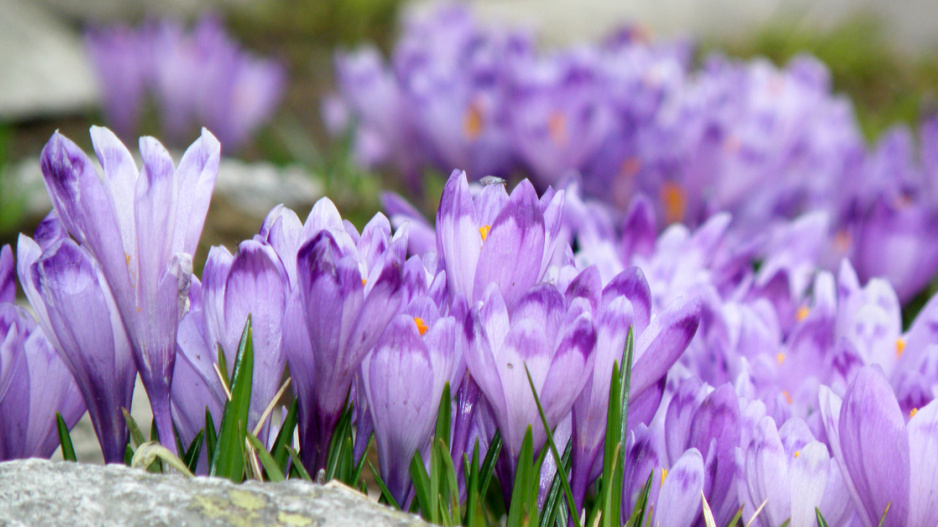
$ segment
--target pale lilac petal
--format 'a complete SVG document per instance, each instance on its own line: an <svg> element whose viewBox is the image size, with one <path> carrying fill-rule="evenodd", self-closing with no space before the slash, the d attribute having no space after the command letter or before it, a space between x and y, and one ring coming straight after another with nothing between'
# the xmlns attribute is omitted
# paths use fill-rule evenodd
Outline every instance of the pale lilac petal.
<svg viewBox="0 0 938 527"><path fill-rule="evenodd" d="M254 357L254 369L251 404L248 426L253 430L279 387L285 364L285 357L283 353L283 315L285 307L288 283L286 274L276 254L271 247L249 239L240 244L226 282L224 313L227 332L224 346L230 356L234 357L247 317L251 316Z"/></svg>
<svg viewBox="0 0 938 527"><path fill-rule="evenodd" d="M910 451L909 456L911 464L910 477L910 504L909 517L907 525L924 527L938 524L938 455L938 402L934 401L918 411L908 423L908 430Z"/></svg>
<svg viewBox="0 0 938 527"><path fill-rule="evenodd" d="M625 296L631 302L635 316L633 332L636 337L643 334L650 323L651 311L651 292L643 272L637 267L632 267L614 277L606 286L603 292L603 302L607 303L617 296Z"/></svg>
<svg viewBox="0 0 938 527"><path fill-rule="evenodd" d="M202 128L201 137L188 148L181 159L175 175L178 195L176 207L176 225L172 246L174 252L184 252L194 256L197 248L218 174L221 147L219 142L207 129Z"/></svg>
<svg viewBox="0 0 938 527"><path fill-rule="evenodd" d="M15 275L15 268L12 251L9 245L3 245L0 249L0 303L12 303L15 299L16 288Z"/></svg>
<svg viewBox="0 0 938 527"><path fill-rule="evenodd" d="M525 179L512 193L509 202L495 220L487 237L483 243L478 258L478 266L474 279L473 294L478 295L490 283L498 283L501 289L502 295L510 309L530 287L536 284L540 277L541 262L535 255L543 255L545 246L544 227L544 220L539 210L536 193L531 185Z"/></svg>
<svg viewBox="0 0 938 527"><path fill-rule="evenodd" d="M701 495L704 484L704 473L703 460L700 453L695 449L690 449L685 452L669 470L667 478L662 482L654 518L654 524L664 526L690 526L700 512Z"/></svg>
<svg viewBox="0 0 938 527"><path fill-rule="evenodd" d="M831 463L827 448L820 442L812 441L796 452L797 454L791 461L789 472L790 485L791 517L790 526L808 527L816 525L816 508L820 507L830 476Z"/></svg>
<svg viewBox="0 0 938 527"><path fill-rule="evenodd" d="M696 301L684 303L677 301L652 320L647 330L642 333L635 343L635 362L633 368L631 389L633 393L638 394L660 380L683 353L696 333L701 318L701 303Z"/></svg>
<svg viewBox="0 0 938 527"><path fill-rule="evenodd" d="M745 479L753 506L758 507L765 503L762 514L765 518L760 522L766 525L780 525L790 516L791 506L789 484L789 463L788 456L783 447L773 418L765 416L756 425L750 445L745 450Z"/></svg>
<svg viewBox="0 0 938 527"><path fill-rule="evenodd" d="M881 372L867 366L857 373L844 398L839 421L840 440L844 462L857 491L859 500L868 521L875 525L879 523L888 505L889 509L884 525L904 525L908 519L910 483L909 475L910 465L909 439L902 414L891 388Z"/></svg>
<svg viewBox="0 0 938 527"><path fill-rule="evenodd" d="M465 172L454 171L445 185L436 219L437 251L443 257L450 289L453 294L460 293L471 299L483 292L487 283L483 285L482 290L474 293L473 289L475 282L476 270L483 244L479 229L485 225L478 225L474 217L474 209Z"/></svg>

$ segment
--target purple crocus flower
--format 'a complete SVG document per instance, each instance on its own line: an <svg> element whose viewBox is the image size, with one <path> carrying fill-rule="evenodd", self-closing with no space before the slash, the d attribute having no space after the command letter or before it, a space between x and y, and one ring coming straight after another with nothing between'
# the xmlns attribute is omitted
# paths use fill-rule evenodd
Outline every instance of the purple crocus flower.
<svg viewBox="0 0 938 527"><path fill-rule="evenodd" d="M299 427L303 462L312 473L324 468L330 440L362 361L371 350L389 322L397 313L402 301L402 266L407 243L406 228L392 238L388 220L379 214L366 226L361 235L349 224L345 225L331 201L324 199L317 203L304 226L292 212L277 209L269 217L259 237L268 239L285 264L292 291L288 300L284 321L284 348L299 403Z"/></svg>
<svg viewBox="0 0 938 527"><path fill-rule="evenodd" d="M464 330L469 341L466 356L467 368L484 395L493 413L504 442L500 468L500 479L503 483L503 490L509 495L524 434L528 425L532 426L534 450L540 450L546 439L546 433L542 425L527 376L528 369L543 406L548 425L554 427L569 413L587 381L592 367L597 337L593 319L588 310L566 307L563 295L551 284L543 284L523 293L511 315L496 282L487 287L481 302L475 305L466 320Z"/></svg>
<svg viewBox="0 0 938 527"><path fill-rule="evenodd" d="M202 284L194 278L189 291L189 310L180 322L177 333L177 348L173 374L173 384L171 390L171 400L174 424L183 445L188 446L195 437L206 425L206 409L212 417L213 426L218 430L227 395L215 369L217 362L217 346L210 346L203 305ZM207 452L203 449L197 469L200 474L207 474Z"/></svg>
<svg viewBox="0 0 938 527"><path fill-rule="evenodd" d="M460 294L474 302L481 300L489 285L495 283L506 306L511 309L528 289L541 282L555 255L555 245L560 230L564 192L553 192L550 188L539 200L532 185L525 179L509 195L502 184L485 185L474 199L465 172L456 170L451 175L444 189L437 215L437 251L444 263L451 295Z"/></svg>
<svg viewBox="0 0 938 527"><path fill-rule="evenodd" d="M97 261L113 297L130 339L136 364L149 397L161 443L172 451L176 449L170 410L170 391L175 353L177 324L185 311L187 291L192 273L192 259L197 247L217 174L220 152L220 144L207 130L186 152L176 169L170 155L155 139L146 137L139 140L143 167L139 172L130 153L107 128L92 127L91 134L96 153L105 173L102 180L86 155L73 143L58 133L54 134L42 152L41 164L45 184L62 224Z"/></svg>
<svg viewBox="0 0 938 527"><path fill-rule="evenodd" d="M189 84L185 88L196 95L194 113L189 117L217 132L220 141L231 150L237 150L262 123L268 119L276 108L285 90L286 74L282 65L272 60L256 58L242 50L226 33L220 21L212 17L203 17L193 30L188 47L183 48L186 53L192 54L197 69L192 76L184 76L187 71L179 72L171 61L162 60L157 86L162 78L181 77ZM156 53L158 62L160 53Z"/></svg>
<svg viewBox="0 0 938 527"><path fill-rule="evenodd" d="M584 389L573 407L573 490L579 506L590 482L597 477L601 466L602 444L605 432L608 397L613 361L621 363L626 337L631 326L635 341L629 411L629 424L632 429L639 423L647 423L655 412L662 395L662 382L667 372L684 351L696 332L700 316L700 305L696 302L675 305L651 319L651 294L643 275L637 267L619 274L600 292L598 274L595 268L588 268L569 285L566 294L569 303L580 297L590 302L596 322L597 343L592 373ZM640 407L649 411L639 412Z"/></svg>
<svg viewBox="0 0 938 527"><path fill-rule="evenodd" d="M669 459L676 461L686 449L695 448L702 454L705 474L704 492L718 525L725 525L735 513L737 508L737 490L735 453L741 439L741 412L738 398L732 386L727 383L708 393L709 388L694 377L683 381L669 403L663 423L666 450Z"/></svg>
<svg viewBox="0 0 938 527"><path fill-rule="evenodd" d="M270 246L252 239L240 243L236 255L232 255L223 247L212 247L205 266L198 309L192 309L180 324L180 348L184 356L182 368L186 375L199 374L188 383L174 384L172 390L177 419L204 423L205 400L192 394L203 386L209 389L210 410L217 410L217 394L222 393L214 367L218 360L216 350L220 347L225 353L229 379L232 374L241 336L249 315L251 316L254 357L252 395L247 426L249 430L254 430L278 389L286 361L283 349L283 316L289 288L287 276L278 256ZM260 437L265 437L270 421L265 421ZM217 420L221 415L212 414Z"/></svg>
<svg viewBox="0 0 938 527"><path fill-rule="evenodd" d="M124 25L115 25L110 27L97 29L88 31L85 36L85 46L98 79L98 87L101 93L101 102L105 117L110 126L121 136L131 137L138 126L141 111L143 106L149 72L146 67L149 62L140 59L147 45L145 35Z"/></svg>
<svg viewBox="0 0 938 527"><path fill-rule="evenodd" d="M406 504L410 483L409 464L419 448L423 454L428 454L428 443L436 418L441 396L445 383L449 382L456 362L456 323L453 317L439 317L435 320L409 314L397 315L390 323L372 352L362 363L361 374L375 433L381 471L384 481L399 504Z"/></svg>
<svg viewBox="0 0 938 527"><path fill-rule="evenodd" d="M938 507L935 500L938 495L938 470L934 453L938 445L938 403L933 402L913 412L909 420L902 414L895 396L881 369L875 365L859 369L842 400L825 387L820 391L820 409L833 456L840 467L847 487L865 525L906 526L929 526L938 523Z"/></svg>
<svg viewBox="0 0 938 527"><path fill-rule="evenodd" d="M698 498L703 491L705 477L703 460L698 450L691 448L681 455L662 476L657 494L657 505L652 512L655 525L691 526L700 513L700 502Z"/></svg>
<svg viewBox="0 0 938 527"><path fill-rule="evenodd" d="M106 463L123 463L128 431L121 409L130 409L136 373L129 339L121 320L117 305L107 285L103 271L87 252L58 230L60 237L41 238L37 232L38 243L23 235L19 238L18 253L20 281L41 325L75 380L88 408ZM46 222L57 221L51 216ZM48 233L57 229L46 229Z"/></svg>
<svg viewBox="0 0 938 527"><path fill-rule="evenodd" d="M10 245L0 246L0 460L34 457L50 457L58 445L55 412L60 413L70 429L85 412L84 402L72 376L31 316L23 309L14 305L15 293L15 265Z"/></svg>
<svg viewBox="0 0 938 527"><path fill-rule="evenodd" d="M747 506L744 516L753 514L755 509L765 504L756 522L766 527L780 525L788 519L789 525L806 527L816 525L816 508L820 509L828 524L842 525L852 511L849 496L837 464L831 462L827 447L815 439L804 422L797 418L790 419L779 430L771 417L764 416L756 423L749 446L740 447L743 464L740 491L741 497Z"/></svg>
<svg viewBox="0 0 938 527"><path fill-rule="evenodd" d="M553 185L568 171L581 169L612 131L614 124L613 110L599 79L600 55L592 48L579 48L556 56L530 57L515 61L512 68L512 94L507 102L515 145L519 156L530 169L532 177L542 186Z"/></svg>
<svg viewBox="0 0 938 527"><path fill-rule="evenodd" d="M227 148L234 150L241 146L255 129L267 119L275 109L284 91L285 75L283 66L275 61L256 58L245 52L226 34L220 20L205 15L190 33L178 21L168 20L146 24L136 29L120 26L91 31L86 35L86 44L101 85L103 105L108 122L123 136L130 136L136 131L141 108L147 94L154 100L165 139L180 144L198 122L212 129Z"/></svg>
<svg viewBox="0 0 938 527"><path fill-rule="evenodd" d="M56 412L60 413L68 428L72 428L86 411L82 396L69 370L29 314L10 303L0 302L0 378L10 379L6 389L0 389L0 460L7 460L34 457L49 458L59 445L56 422ZM9 246L4 246L4 250L9 255Z"/></svg>

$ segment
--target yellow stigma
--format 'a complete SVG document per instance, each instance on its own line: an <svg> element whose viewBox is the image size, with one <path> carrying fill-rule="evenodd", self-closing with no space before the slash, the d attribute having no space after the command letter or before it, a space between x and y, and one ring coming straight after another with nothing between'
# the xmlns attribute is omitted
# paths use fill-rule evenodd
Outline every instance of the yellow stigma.
<svg viewBox="0 0 938 527"><path fill-rule="evenodd" d="M797 309L796 316L797 321L802 321L806 319L810 313L810 309L806 306L802 306Z"/></svg>
<svg viewBox="0 0 938 527"><path fill-rule="evenodd" d="M556 144L561 145L565 145L568 140L565 116L557 110L548 117L548 130L551 140Z"/></svg>
<svg viewBox="0 0 938 527"><path fill-rule="evenodd" d="M491 229L491 225L485 225L481 227L480 226L479 230L481 237L481 238L483 242L486 240L489 233Z"/></svg>
<svg viewBox="0 0 938 527"><path fill-rule="evenodd" d="M687 204L685 195L681 187L677 184L673 182L665 182L662 186L660 193L660 197L665 213L665 218L667 223L672 223L681 222L684 218Z"/></svg>
<svg viewBox="0 0 938 527"><path fill-rule="evenodd" d="M800 454L800 453L801 452L796 450L794 453L794 458L798 458Z"/></svg>
<svg viewBox="0 0 938 527"><path fill-rule="evenodd" d="M428 327L422 318L418 317L414 317L413 319L415 323L419 333L422 337L427 331Z"/></svg>
<svg viewBox="0 0 938 527"><path fill-rule="evenodd" d="M476 139L481 133L484 124L482 112L478 104L472 103L467 110L464 117L463 128L465 136L469 139L472 140Z"/></svg>
<svg viewBox="0 0 938 527"><path fill-rule="evenodd" d="M910 412L910 418L914 417L918 412L918 409L916 408L912 408Z"/></svg>
<svg viewBox="0 0 938 527"><path fill-rule="evenodd" d="M668 471L666 468L662 468L662 474L661 479L660 486L663 486L666 479L668 475Z"/></svg>
<svg viewBox="0 0 938 527"><path fill-rule="evenodd" d="M850 247L852 243L852 239L850 234L845 230L840 230L835 234L834 239L834 244L835 248L841 252L846 252Z"/></svg>
<svg viewBox="0 0 938 527"><path fill-rule="evenodd" d="M896 341L896 353L897 357L901 357L906 347L906 341L902 338L898 338Z"/></svg>
<svg viewBox="0 0 938 527"><path fill-rule="evenodd" d="M792 404L793 403L793 399L788 391L783 390L782 393L784 396L788 404Z"/></svg>
<svg viewBox="0 0 938 527"><path fill-rule="evenodd" d="M366 285L367 281L367 279L363 278L362 277L361 282L363 286Z"/></svg>
<svg viewBox="0 0 938 527"><path fill-rule="evenodd" d="M642 167L642 163L640 159L634 156L630 156L624 161L621 166L620 171L622 175L629 178L633 177L638 174Z"/></svg>
<svg viewBox="0 0 938 527"><path fill-rule="evenodd" d="M782 365L784 362L786 357L785 353L776 353L776 360L779 365Z"/></svg>

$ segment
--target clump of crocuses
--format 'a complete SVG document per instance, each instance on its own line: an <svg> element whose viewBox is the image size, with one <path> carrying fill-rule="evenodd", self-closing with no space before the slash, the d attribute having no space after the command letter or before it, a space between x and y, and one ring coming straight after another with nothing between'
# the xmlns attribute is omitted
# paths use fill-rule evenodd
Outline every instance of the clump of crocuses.
<svg viewBox="0 0 938 527"><path fill-rule="evenodd" d="M934 395L938 389L938 301L932 299L904 331L899 293L884 279L862 280L849 260L842 260L836 274L820 269L829 214L811 213L747 239L735 234L730 213L716 214L697 228L674 224L658 236L647 201L637 200L621 223L573 183L539 193L531 183L490 179L480 185L457 169L446 182L434 226L401 198L391 198L390 219L379 212L359 231L324 197L304 219L281 205L271 211L255 236L235 248L211 247L200 279L191 269L218 169L220 144L206 129L177 163L153 137L140 139L141 168L109 129L91 129L102 175L76 145L56 132L42 154L43 175L55 208L34 233L18 241L16 274L35 315L14 306L13 251L0 250L0 435L3 458L50 454L56 445L55 412L71 427L87 406L107 462L131 461L138 446L124 417L138 373L148 393L166 466L234 478L317 477L361 486L368 442L374 437L380 468L372 469L384 500L438 521L476 522L492 512L481 504L483 482L497 480L511 526L541 516L560 523L615 513L666 525L697 525L711 514L721 526L736 518L764 524L813 525L819 516L834 524L932 525L935 512ZM284 408L278 398L289 388L295 401Z"/></svg>
<svg viewBox="0 0 938 527"><path fill-rule="evenodd" d="M338 92L322 106L326 126L342 137L351 136L355 160L365 167L390 167L406 180L416 182L427 168L446 174L454 167L466 168L474 179L523 173L540 192L574 177L585 195L611 207L614 217L627 216L639 201L657 231L677 222L696 228L721 213L731 212L731 235L747 238L763 235L808 212L826 215L820 264L831 270L848 257L863 280L886 275L904 302L926 287L938 269L938 252L928 237L938 223L938 205L931 189L935 180L938 118L925 119L916 142L907 129L892 129L873 149L866 146L849 100L834 93L828 67L812 57L798 56L781 68L763 59L741 61L713 54L694 67L689 43L653 41L638 27L620 31L599 44L582 44L548 51L539 49L533 33L485 25L464 6L448 4L410 16L388 60L371 47L335 55ZM908 258L891 256L901 250Z"/></svg>
<svg viewBox="0 0 938 527"><path fill-rule="evenodd" d="M135 29L122 24L91 29L85 35L85 46L97 76L104 116L111 127L124 138L133 137L140 130L148 109L152 107L159 123L162 137L176 146L182 146L188 136L202 126L209 127L231 153L246 143L257 129L268 122L285 92L286 74L284 67L275 60L256 57L243 49L227 34L219 19L212 16L204 16L189 30L178 20L168 19L148 22Z"/></svg>

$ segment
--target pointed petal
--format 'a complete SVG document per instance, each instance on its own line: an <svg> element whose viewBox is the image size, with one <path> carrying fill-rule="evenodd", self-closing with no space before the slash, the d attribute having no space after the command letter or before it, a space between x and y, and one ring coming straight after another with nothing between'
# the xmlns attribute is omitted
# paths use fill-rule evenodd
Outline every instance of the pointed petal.
<svg viewBox="0 0 938 527"><path fill-rule="evenodd" d="M909 480L910 462L909 439L902 414L891 388L880 370L870 367L866 367L858 371L844 398L839 421L840 442L846 467L856 488L863 512L872 524L878 524L889 506L884 525L902 525L906 523L909 509Z"/></svg>

